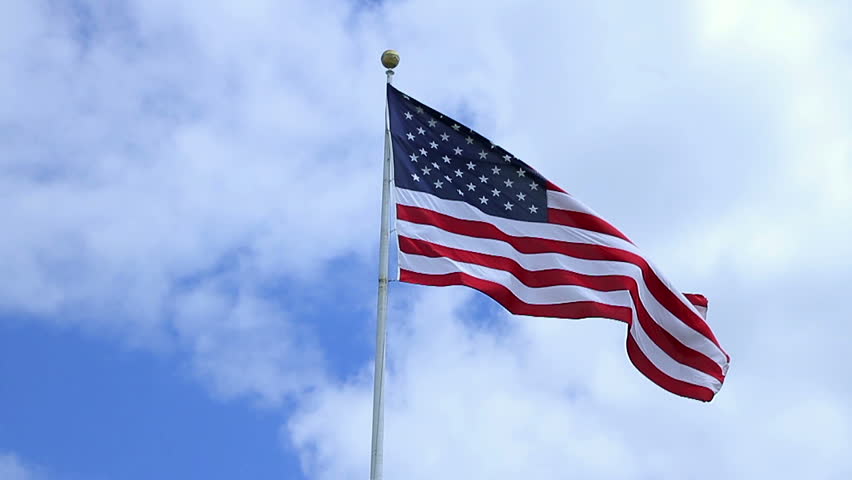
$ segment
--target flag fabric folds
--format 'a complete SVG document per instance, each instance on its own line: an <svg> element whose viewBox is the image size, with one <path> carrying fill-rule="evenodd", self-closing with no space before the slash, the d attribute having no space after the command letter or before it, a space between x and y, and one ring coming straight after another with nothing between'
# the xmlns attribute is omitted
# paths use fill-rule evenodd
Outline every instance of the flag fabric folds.
<svg viewBox="0 0 852 480"><path fill-rule="evenodd" d="M627 353L634 366L649 379L672 393L709 402L723 384L730 360L705 321L707 301L702 295L682 294L671 285L626 236L572 196L543 177L530 166L467 127L388 85L388 111L392 139L400 281L433 286L466 285L487 294L514 314L575 319L596 317L621 321L628 325Z"/></svg>

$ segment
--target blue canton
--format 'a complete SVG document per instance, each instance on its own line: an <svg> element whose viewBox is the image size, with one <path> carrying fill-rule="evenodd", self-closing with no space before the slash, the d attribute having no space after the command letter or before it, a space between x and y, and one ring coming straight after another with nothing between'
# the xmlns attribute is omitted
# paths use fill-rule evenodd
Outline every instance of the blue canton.
<svg viewBox="0 0 852 480"><path fill-rule="evenodd" d="M389 85L387 94L394 160L394 174L396 187L429 193L444 199L463 201L490 215L518 220L547 222L546 180L526 164L473 130L406 95Z"/></svg>

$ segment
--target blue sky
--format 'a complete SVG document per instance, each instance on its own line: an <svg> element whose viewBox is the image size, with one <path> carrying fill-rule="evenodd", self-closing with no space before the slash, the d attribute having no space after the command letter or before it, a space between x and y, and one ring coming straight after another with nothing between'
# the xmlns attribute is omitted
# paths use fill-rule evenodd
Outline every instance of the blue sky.
<svg viewBox="0 0 852 480"><path fill-rule="evenodd" d="M384 81L379 55L388 47L402 52L394 85L484 133L592 207L630 236L681 290L703 292L710 300L709 323L733 359L726 384L712 404L695 403L666 393L634 371L625 354L623 325L593 320L577 322L512 317L482 295L465 289L392 285L388 359L385 478L548 478L849 478L852 473L852 377L842 373L851 332L845 288L852 284L852 111L849 6L844 2L747 1L557 2L415 0L374 2L344 1L11 0L0 15L0 266L6 280L0 283L0 478L12 480L175 478L368 478Z"/></svg>
<svg viewBox="0 0 852 480"><path fill-rule="evenodd" d="M278 411L266 411L237 408L212 398L175 365L175 359L116 348L98 340L63 331L47 331L20 324L9 324L4 320L1 366L4 382L2 430L3 448L20 452L33 462L49 466L58 478L150 478L162 475L165 468L171 478L269 478L286 475L297 478L298 464L293 458L281 454L278 424L285 415Z"/></svg>

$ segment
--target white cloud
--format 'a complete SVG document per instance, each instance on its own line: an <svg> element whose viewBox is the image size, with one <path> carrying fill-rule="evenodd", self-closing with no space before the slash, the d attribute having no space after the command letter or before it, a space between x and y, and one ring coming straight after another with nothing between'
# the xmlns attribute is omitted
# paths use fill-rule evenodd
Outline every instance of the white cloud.
<svg viewBox="0 0 852 480"><path fill-rule="evenodd" d="M36 480L43 477L36 473L36 469L33 467L24 463L13 453L6 452L0 454L0 478L7 480Z"/></svg>
<svg viewBox="0 0 852 480"><path fill-rule="evenodd" d="M237 285L237 293L230 293L234 287L217 282L210 282L184 294L176 301L178 305L173 327L181 344L192 356L194 369L212 384L215 390L226 397L246 395L266 405L277 405L288 395L301 393L321 381L324 374L324 358L309 327L293 321L282 314L279 307L262 298L256 292L246 291Z"/></svg>
<svg viewBox="0 0 852 480"><path fill-rule="evenodd" d="M841 20L849 8L838 3L756 2L699 2L693 24L698 46L705 55L742 69L773 93L774 116L763 121L776 123L777 134L771 138L780 148L773 150L773 157L756 160L764 166L759 185L743 204L731 205L727 211L694 228L687 244L700 246L711 254L701 262L720 265L734 257L746 273L788 271L803 263L818 263L823 269L846 263L852 250L844 239L852 232L852 145L848 133L852 127L852 97L846 87L852 80L852 65ZM743 157L742 162L755 163L755 158ZM819 239L820 248L814 248L814 239Z"/></svg>
<svg viewBox="0 0 852 480"><path fill-rule="evenodd" d="M379 169L365 154L381 155L380 147L361 139L368 130L368 113L360 98L344 101L327 95L342 81L317 71L315 77L295 78L314 66L292 63L293 49L253 50L267 33L241 27L237 22L216 22L217 36L196 31L212 22L200 12L229 16L232 11L184 6L193 16L158 11L152 2L141 2L128 30L96 30L86 42L75 38L73 24L42 11L31 13L39 22L15 39L33 46L4 72L4 92L16 92L15 102L6 103L2 121L22 134L4 143L3 184L10 201L3 220L18 226L4 242L7 269L22 279L2 292L3 306L48 313L104 295L115 282L131 282L125 290L136 307L157 306L165 293L156 287L212 268L235 248L245 249L261 273L307 275L321 261L365 248L374 237L372 211L379 197L367 187ZM310 34L335 38L339 20L330 9L323 15L310 9L300 15L318 18ZM292 42L309 33L308 25L299 30L286 30ZM289 15L295 12L273 8L258 15ZM71 270L76 280L72 285L55 271ZM340 224L347 224L347 235L337 235ZM380 85L371 98L380 104ZM158 39L161 28L174 35ZM344 111L349 122L334 121ZM329 49L329 55L343 55L337 49ZM233 43L219 44L232 35Z"/></svg>

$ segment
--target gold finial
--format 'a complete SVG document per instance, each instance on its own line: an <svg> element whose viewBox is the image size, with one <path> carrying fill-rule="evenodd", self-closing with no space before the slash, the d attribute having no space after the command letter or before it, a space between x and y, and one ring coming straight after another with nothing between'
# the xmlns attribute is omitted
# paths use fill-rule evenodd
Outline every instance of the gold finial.
<svg viewBox="0 0 852 480"><path fill-rule="evenodd" d="M382 63L385 68L392 69L399 65L400 58L398 52L394 50L387 50L382 53L381 59Z"/></svg>

